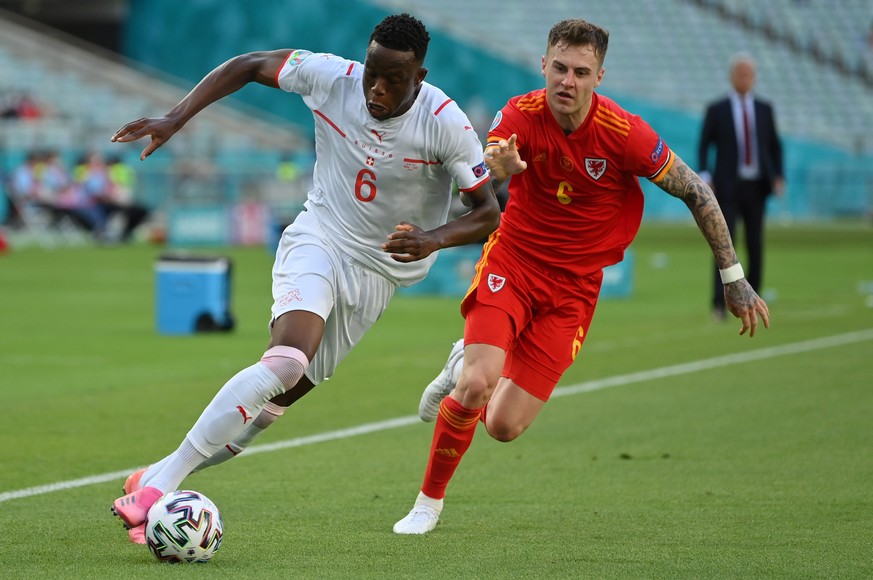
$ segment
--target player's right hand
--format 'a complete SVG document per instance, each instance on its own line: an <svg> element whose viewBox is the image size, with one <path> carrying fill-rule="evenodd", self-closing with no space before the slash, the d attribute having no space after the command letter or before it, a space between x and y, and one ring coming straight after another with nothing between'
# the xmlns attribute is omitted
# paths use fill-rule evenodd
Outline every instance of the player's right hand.
<svg viewBox="0 0 873 580"><path fill-rule="evenodd" d="M494 178L501 181L511 176L523 172L527 167L527 163L521 159L516 145L517 135L513 133L507 141L502 139L495 144L493 143L487 146L484 153L484 158L491 174Z"/></svg>
<svg viewBox="0 0 873 580"><path fill-rule="evenodd" d="M402 263L414 262L425 258L439 248L430 232L424 230L418 226L406 222L402 222L395 226L395 231L387 236L387 241L380 246L383 251L391 254L391 258Z"/></svg>
<svg viewBox="0 0 873 580"><path fill-rule="evenodd" d="M135 141L146 136L151 136L151 141L147 147L141 152L140 159L143 160L170 139L170 138L178 129L175 123L166 117L160 117L156 118L142 118L128 123L119 129L111 138L111 142L128 142Z"/></svg>

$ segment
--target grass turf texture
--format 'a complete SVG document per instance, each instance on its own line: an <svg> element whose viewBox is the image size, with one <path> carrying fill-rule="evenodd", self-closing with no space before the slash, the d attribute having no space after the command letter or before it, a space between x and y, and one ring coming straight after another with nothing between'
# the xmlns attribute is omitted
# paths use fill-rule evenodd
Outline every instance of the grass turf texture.
<svg viewBox="0 0 873 580"><path fill-rule="evenodd" d="M213 562L192 568L159 565L143 547L132 545L109 509L124 479L0 502L0 577L172 577L210 575L268 578L505 577L869 577L873 575L872 426L873 339L772 357L553 399L521 440L500 445L481 430L450 487L441 524L427 537L396 537L390 526L407 512L421 482L432 426L413 424L359 436L243 457L190 477L183 486L205 492L222 510L227 538ZM161 248L136 246L127 248L25 249L0 256L0 388L4 408L0 444L0 493L123 470L152 462L174 449L217 389L232 374L256 360L266 347L270 259L261 248L226 250L234 263L233 310L239 324L232 334L158 337L154 324L154 264ZM779 292L770 304L774 327L753 339L737 336L739 322L713 323L708 314L710 256L694 227L645 225L636 242L635 292L631 299L602 301L583 352L560 384L567 385L817 339L873 329L873 311L861 289L873 280L873 230L861 225L770 228L766 286ZM414 414L422 387L438 372L462 327L456 299L400 297L332 379L301 401L255 443L261 445Z"/></svg>

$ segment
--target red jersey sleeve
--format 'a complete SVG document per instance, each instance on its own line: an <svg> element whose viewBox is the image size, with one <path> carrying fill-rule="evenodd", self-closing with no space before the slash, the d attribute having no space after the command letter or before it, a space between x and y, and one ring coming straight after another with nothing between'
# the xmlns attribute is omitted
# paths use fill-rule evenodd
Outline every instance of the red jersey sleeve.
<svg viewBox="0 0 873 580"><path fill-rule="evenodd" d="M656 183L661 180L673 164L674 156L672 152L663 140L647 123L637 116L633 116L630 120L630 125L625 160L625 166L626 170L638 176L644 177Z"/></svg>
<svg viewBox="0 0 873 580"><path fill-rule="evenodd" d="M495 116L489 129L486 147L495 145L501 140L508 140L514 133L517 137L516 144L520 155L524 160L525 156L524 151L527 145L526 132L527 124L520 113L518 104L520 97L515 97L508 102Z"/></svg>

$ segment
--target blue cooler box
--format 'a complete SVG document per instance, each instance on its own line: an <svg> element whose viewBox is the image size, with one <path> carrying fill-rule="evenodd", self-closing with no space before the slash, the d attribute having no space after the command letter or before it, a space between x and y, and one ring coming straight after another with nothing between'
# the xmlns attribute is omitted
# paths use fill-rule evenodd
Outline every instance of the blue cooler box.
<svg viewBox="0 0 873 580"><path fill-rule="evenodd" d="M193 256L182 254L169 254L161 256L156 264L156 320L158 332L162 334L175 335L191 334L197 332L223 331L232 330L234 323L230 311L231 265L229 259L222 257Z"/></svg>

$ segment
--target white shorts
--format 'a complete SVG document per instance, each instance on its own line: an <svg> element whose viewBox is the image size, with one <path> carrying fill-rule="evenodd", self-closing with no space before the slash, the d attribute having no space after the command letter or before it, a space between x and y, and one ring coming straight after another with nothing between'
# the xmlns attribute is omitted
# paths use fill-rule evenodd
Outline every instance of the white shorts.
<svg viewBox="0 0 873 580"><path fill-rule="evenodd" d="M271 322L286 312L301 310L315 313L325 320L324 336L305 374L316 385L331 377L339 364L385 311L397 287L385 277L352 260L329 242L326 235L311 212L304 211L282 233L272 273L272 287L273 301Z"/></svg>

